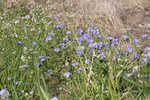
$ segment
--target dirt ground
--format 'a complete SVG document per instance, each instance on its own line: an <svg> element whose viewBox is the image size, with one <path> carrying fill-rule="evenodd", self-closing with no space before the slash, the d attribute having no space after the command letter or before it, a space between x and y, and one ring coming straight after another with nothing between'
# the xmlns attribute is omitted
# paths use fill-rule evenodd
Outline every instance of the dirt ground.
<svg viewBox="0 0 150 100"><path fill-rule="evenodd" d="M142 35L140 34L148 34L149 38L150 36L150 0L27 0L28 7L31 8L37 7L37 5L41 5L44 9L51 13L52 13L57 16L61 16L63 19L64 20L69 18L70 19L71 19L72 24L83 25L81 24L86 25L83 23L87 22L91 23L95 23L107 29L108 33L109 33L114 36L118 36L123 34L127 32L132 32L136 38L138 38ZM144 45L149 45L150 47L150 40L146 40L145 42L144 40ZM7 0L10 1L17 2L20 0ZM16 5L18 4L20 3L16 3Z"/></svg>
<svg viewBox="0 0 150 100"><path fill-rule="evenodd" d="M64 7L72 10L75 9L77 9L73 11L77 13L83 14L83 16L87 16L85 15L92 16L93 18L93 20L96 16L100 16L100 24L101 24L107 28L109 31L110 29L110 33L117 34L128 32L132 32L135 36L139 37L140 34L150 34L150 0L104 0L77 0L79 1L75 3L76 0L71 0L77 5L73 7L73 4L71 7L68 5L67 4L67 1L64 5ZM71 4L72 3L68 3L69 4Z"/></svg>

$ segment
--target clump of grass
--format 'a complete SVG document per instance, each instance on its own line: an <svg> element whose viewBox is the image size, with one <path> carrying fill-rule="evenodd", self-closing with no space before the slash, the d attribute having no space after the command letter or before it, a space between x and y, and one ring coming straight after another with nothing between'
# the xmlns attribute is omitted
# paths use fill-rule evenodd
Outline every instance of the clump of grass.
<svg viewBox="0 0 150 100"><path fill-rule="evenodd" d="M51 100L85 100L89 99L93 100L108 99L118 100L125 99L145 99L149 96L150 80L150 72L149 68L150 64L149 62L150 58L150 47L145 48L145 52L141 52L139 47L137 43L143 40L137 40L133 38L131 33L126 34L121 38L116 38L107 36L107 34L92 24L87 28L83 29L69 26L65 23L60 22L56 16L52 18L44 15L43 11L38 10L32 14L28 13L23 14L18 12L16 16L10 16L11 9L1 13L0 22L1 22L0 27L0 67L0 92L1 98L7 98L11 100L29 99L34 100L38 99L43 100L49 100L51 97ZM124 48L124 44L130 44L128 48ZM144 36L141 38L147 39L149 38Z"/></svg>

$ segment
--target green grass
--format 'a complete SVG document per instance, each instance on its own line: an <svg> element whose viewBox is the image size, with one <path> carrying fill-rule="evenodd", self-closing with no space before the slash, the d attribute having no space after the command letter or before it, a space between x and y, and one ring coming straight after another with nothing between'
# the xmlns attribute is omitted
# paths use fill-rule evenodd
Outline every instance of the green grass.
<svg viewBox="0 0 150 100"><path fill-rule="evenodd" d="M107 34L101 31L102 39L99 39L98 36L94 36L91 31L91 38L96 42L102 41L103 45L99 53L98 49L94 47L93 51L91 53L89 48L86 48L88 39L81 44L77 40L77 38L80 37L75 27L67 25L67 21L64 28L56 28L56 26L62 24L60 21L56 21L51 17L45 15L40 9L30 14L22 9L6 9L6 11L1 11L0 16L0 89L7 89L9 92L8 100L48 100L55 96L60 100L145 100L149 100L150 92L150 64L142 63L141 59L145 56L140 50L140 47L130 42L134 40L131 33L128 33L129 40L125 41L120 38L118 44L112 47L110 41L106 40ZM132 60L134 53L128 53L124 55L120 58L115 53L119 51L122 55L122 53L125 49L123 44L131 44L133 51L138 53L138 58ZM81 47L78 49L81 50L82 54L81 56L77 56L76 51L78 46L82 46L81 45L85 47L83 51ZM51 36L53 40L49 40L46 44L45 40L47 36ZM71 74L68 78L63 75L67 72L70 72ZM63 38L67 36L70 42L68 44ZM40 61L39 56L45 56L44 61ZM66 43L65 47L63 48L60 47L60 43ZM104 60L101 58L103 53L107 56ZM48 75L48 70L52 70L54 72L50 75ZM133 73L134 67L138 68L137 72ZM55 52L56 47L60 49L60 52ZM67 31L71 31L72 35L67 35ZM91 61L85 65L85 60L89 60ZM93 28L94 30L99 29L98 27L94 26ZM32 43L34 41L38 44L34 46ZM36 63L40 63L40 66L37 67ZM87 32L87 28L81 33ZM18 44L18 40L22 42L21 44ZM52 36L51 31L56 35ZM64 65L69 61L69 65ZM126 77L126 73L127 75L133 74L130 76ZM110 48L108 45L105 44L110 44ZM81 69L79 74L79 68ZM9 77L12 80L8 80ZM77 64L74 66L75 62Z"/></svg>

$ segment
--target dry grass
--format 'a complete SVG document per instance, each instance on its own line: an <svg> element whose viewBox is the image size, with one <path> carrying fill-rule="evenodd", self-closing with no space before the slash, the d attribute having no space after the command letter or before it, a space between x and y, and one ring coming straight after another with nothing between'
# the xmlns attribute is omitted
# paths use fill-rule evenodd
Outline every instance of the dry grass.
<svg viewBox="0 0 150 100"><path fill-rule="evenodd" d="M139 25L143 25L143 20L145 17L145 9L149 8L150 6L150 1L148 0L23 0L27 2L27 4L26 6L31 9L33 9L40 6L48 13L53 13L53 15L55 15L59 16L64 20L72 20L69 22L71 22L75 25L81 25L85 23L95 23L100 25L109 30L109 33L124 33L129 31L142 33L140 28ZM20 3L21 5L22 0L8 0L7 5L10 6L12 1L15 5L19 7ZM146 27L145 22L144 24L145 26L143 31L149 32L149 31Z"/></svg>

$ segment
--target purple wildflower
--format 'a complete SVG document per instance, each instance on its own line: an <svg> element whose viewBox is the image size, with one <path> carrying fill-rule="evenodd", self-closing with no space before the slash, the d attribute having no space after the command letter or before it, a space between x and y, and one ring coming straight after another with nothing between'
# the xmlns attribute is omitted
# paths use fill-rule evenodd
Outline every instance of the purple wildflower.
<svg viewBox="0 0 150 100"><path fill-rule="evenodd" d="M79 49L84 50L84 46L79 46L78 45L77 50L81 50Z"/></svg>
<svg viewBox="0 0 150 100"><path fill-rule="evenodd" d="M106 56L104 52L102 52L101 59L106 59Z"/></svg>
<svg viewBox="0 0 150 100"><path fill-rule="evenodd" d="M90 50L91 55L94 51L94 48L92 46L90 49Z"/></svg>
<svg viewBox="0 0 150 100"><path fill-rule="evenodd" d="M12 80L12 78L10 77L8 77L8 81Z"/></svg>
<svg viewBox="0 0 150 100"><path fill-rule="evenodd" d="M138 58L138 55L136 51L133 56L133 60Z"/></svg>
<svg viewBox="0 0 150 100"><path fill-rule="evenodd" d="M78 46L76 51L77 55L77 56L81 56L82 54L81 50L84 50L84 46Z"/></svg>
<svg viewBox="0 0 150 100"><path fill-rule="evenodd" d="M99 42L98 44L98 48L100 51L103 45L103 42Z"/></svg>
<svg viewBox="0 0 150 100"><path fill-rule="evenodd" d="M49 36L47 36L45 40L45 41L47 44L49 40L51 40L53 39Z"/></svg>
<svg viewBox="0 0 150 100"><path fill-rule="evenodd" d="M55 28L58 29L59 27L59 25L56 25Z"/></svg>
<svg viewBox="0 0 150 100"><path fill-rule="evenodd" d="M21 66L19 67L24 70L30 66L26 64Z"/></svg>
<svg viewBox="0 0 150 100"><path fill-rule="evenodd" d="M112 42L113 44L118 45L119 41L118 43L118 39L113 39Z"/></svg>
<svg viewBox="0 0 150 100"><path fill-rule="evenodd" d="M137 47L138 44L138 41L139 40L135 39L133 41Z"/></svg>
<svg viewBox="0 0 150 100"><path fill-rule="evenodd" d="M93 28L94 26L94 24L90 24L90 27Z"/></svg>
<svg viewBox="0 0 150 100"><path fill-rule="evenodd" d="M141 34L142 39L144 39L148 37L148 35L147 34L143 34L142 36Z"/></svg>
<svg viewBox="0 0 150 100"><path fill-rule="evenodd" d="M67 44L70 45L71 41L67 41L66 45Z"/></svg>
<svg viewBox="0 0 150 100"><path fill-rule="evenodd" d="M64 48L65 46L65 44L64 43L60 43L61 48Z"/></svg>
<svg viewBox="0 0 150 100"><path fill-rule="evenodd" d="M38 63L40 62L36 63L36 67L40 67L40 63Z"/></svg>
<svg viewBox="0 0 150 100"><path fill-rule="evenodd" d="M52 32L48 33L52 36L55 36L55 33Z"/></svg>
<svg viewBox="0 0 150 100"><path fill-rule="evenodd" d="M55 17L54 15L53 20L55 20L56 22L57 18L56 15Z"/></svg>
<svg viewBox="0 0 150 100"><path fill-rule="evenodd" d="M122 36L123 40L127 40L128 38L128 36L126 35L124 35Z"/></svg>
<svg viewBox="0 0 150 100"><path fill-rule="evenodd" d="M50 76L52 75L54 71L53 70L49 70L45 73Z"/></svg>
<svg viewBox="0 0 150 100"><path fill-rule="evenodd" d="M37 44L37 42L33 41L32 43L35 47Z"/></svg>
<svg viewBox="0 0 150 100"><path fill-rule="evenodd" d="M127 73L122 77L127 78L128 78L133 74L129 73L130 74Z"/></svg>
<svg viewBox="0 0 150 100"><path fill-rule="evenodd" d="M109 47L110 47L110 43L108 42L106 42L105 45Z"/></svg>
<svg viewBox="0 0 150 100"><path fill-rule="evenodd" d="M82 35L83 31L84 30L80 29L76 31L81 35Z"/></svg>
<svg viewBox="0 0 150 100"><path fill-rule="evenodd" d="M76 50L77 56L81 56L82 54L81 50L77 50L77 52Z"/></svg>
<svg viewBox="0 0 150 100"><path fill-rule="evenodd" d="M62 30L65 26L65 25L64 23L60 24L59 28L60 27Z"/></svg>
<svg viewBox="0 0 150 100"><path fill-rule="evenodd" d="M138 73L138 67L133 67L133 69L132 73L135 73L133 74Z"/></svg>
<svg viewBox="0 0 150 100"><path fill-rule="evenodd" d="M96 33L97 35L100 34L101 36L99 29L96 29Z"/></svg>
<svg viewBox="0 0 150 100"><path fill-rule="evenodd" d="M98 48L98 43L94 42L96 43L90 43L89 46L91 48Z"/></svg>
<svg viewBox="0 0 150 100"><path fill-rule="evenodd" d="M71 35L71 31L67 31L67 34L70 35Z"/></svg>
<svg viewBox="0 0 150 100"><path fill-rule="evenodd" d="M150 52L150 47L146 47L144 50L144 52Z"/></svg>
<svg viewBox="0 0 150 100"><path fill-rule="evenodd" d="M130 47L131 48L128 48L129 53L132 53L133 51L134 50Z"/></svg>
<svg viewBox="0 0 150 100"><path fill-rule="evenodd" d="M96 33L96 29L95 31L94 29L92 33L95 38Z"/></svg>
<svg viewBox="0 0 150 100"><path fill-rule="evenodd" d="M146 55L147 58L150 58L150 53L149 51Z"/></svg>
<svg viewBox="0 0 150 100"><path fill-rule="evenodd" d="M99 35L100 31L99 28L98 30L97 28L96 31Z"/></svg>
<svg viewBox="0 0 150 100"><path fill-rule="evenodd" d="M118 50L116 53L116 54L118 57L119 58L123 57L122 56Z"/></svg>
<svg viewBox="0 0 150 100"><path fill-rule="evenodd" d="M59 48L55 48L54 50L55 52L59 52L61 50Z"/></svg>
<svg viewBox="0 0 150 100"><path fill-rule="evenodd" d="M19 83L19 81L15 81L17 82L14 84L18 85Z"/></svg>
<svg viewBox="0 0 150 100"><path fill-rule="evenodd" d="M85 71L84 70L81 66L77 71L77 72L79 75L81 71Z"/></svg>
<svg viewBox="0 0 150 100"><path fill-rule="evenodd" d="M88 32L87 36L89 40L93 39L91 38L91 34L89 33Z"/></svg>
<svg viewBox="0 0 150 100"><path fill-rule="evenodd" d="M95 42L91 39L89 39L87 44L88 46L92 43Z"/></svg>
<svg viewBox="0 0 150 100"><path fill-rule="evenodd" d="M75 65L79 65L79 62L75 62Z"/></svg>
<svg viewBox="0 0 150 100"><path fill-rule="evenodd" d="M101 34L97 34L98 38L101 39L102 39L102 35Z"/></svg>
<svg viewBox="0 0 150 100"><path fill-rule="evenodd" d="M141 63L145 64L143 63L148 64L148 58L143 58L143 62Z"/></svg>
<svg viewBox="0 0 150 100"><path fill-rule="evenodd" d="M118 39L112 39L112 47L114 47L114 45L118 45L119 41L118 43Z"/></svg>
<svg viewBox="0 0 150 100"><path fill-rule="evenodd" d="M88 35L86 31L82 36L83 40L87 40L87 37Z"/></svg>
<svg viewBox="0 0 150 100"><path fill-rule="evenodd" d="M79 65L79 63L77 62L73 63L72 66L74 66L74 67Z"/></svg>
<svg viewBox="0 0 150 100"><path fill-rule="evenodd" d="M66 61L65 66L69 66L69 62L67 62Z"/></svg>
<svg viewBox="0 0 150 100"><path fill-rule="evenodd" d="M7 97L11 95L9 93L8 90L4 89L1 89L0 92L1 100L7 100Z"/></svg>
<svg viewBox="0 0 150 100"><path fill-rule="evenodd" d="M22 44L22 41L18 41L17 44L20 45Z"/></svg>
<svg viewBox="0 0 150 100"><path fill-rule="evenodd" d="M91 61L88 59L86 59L85 62L85 64L89 64Z"/></svg>
<svg viewBox="0 0 150 100"><path fill-rule="evenodd" d="M94 28L90 27L87 29L88 33L89 33L93 31L93 29Z"/></svg>
<svg viewBox="0 0 150 100"><path fill-rule="evenodd" d="M56 97L53 97L49 100L60 100Z"/></svg>
<svg viewBox="0 0 150 100"><path fill-rule="evenodd" d="M71 65L75 67L77 65L74 63Z"/></svg>
<svg viewBox="0 0 150 100"><path fill-rule="evenodd" d="M92 44L94 45L93 46L96 48L98 48L98 43L96 42Z"/></svg>
<svg viewBox="0 0 150 100"><path fill-rule="evenodd" d="M42 33L41 32L41 30L39 28L38 34Z"/></svg>
<svg viewBox="0 0 150 100"><path fill-rule="evenodd" d="M110 37L106 37L106 40L112 40L114 38Z"/></svg>
<svg viewBox="0 0 150 100"><path fill-rule="evenodd" d="M63 75L68 78L69 76L70 78L71 73L69 72L67 72Z"/></svg>
<svg viewBox="0 0 150 100"><path fill-rule="evenodd" d="M68 41L69 40L67 36L63 38L64 41Z"/></svg>
<svg viewBox="0 0 150 100"><path fill-rule="evenodd" d="M122 53L124 54L122 55L124 55L128 54L127 53L126 49L125 51L124 49Z"/></svg>
<svg viewBox="0 0 150 100"><path fill-rule="evenodd" d="M84 40L84 37L80 37L78 39L77 37L77 41L79 42L80 45Z"/></svg>
<svg viewBox="0 0 150 100"><path fill-rule="evenodd" d="M44 56L40 56L39 58L41 62L45 61L46 59L46 57Z"/></svg>

